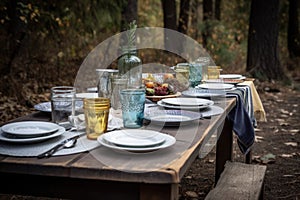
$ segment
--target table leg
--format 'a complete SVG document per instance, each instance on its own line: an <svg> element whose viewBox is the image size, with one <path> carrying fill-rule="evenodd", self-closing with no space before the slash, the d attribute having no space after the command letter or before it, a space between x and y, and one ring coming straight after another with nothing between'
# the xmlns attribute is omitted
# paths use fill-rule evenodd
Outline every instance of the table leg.
<svg viewBox="0 0 300 200"><path fill-rule="evenodd" d="M219 179L222 172L223 172L226 161L231 160L232 160L233 146L233 139L232 124L228 118L226 116L225 121L221 133L217 141L216 150L216 155L215 174L215 184L217 183Z"/></svg>

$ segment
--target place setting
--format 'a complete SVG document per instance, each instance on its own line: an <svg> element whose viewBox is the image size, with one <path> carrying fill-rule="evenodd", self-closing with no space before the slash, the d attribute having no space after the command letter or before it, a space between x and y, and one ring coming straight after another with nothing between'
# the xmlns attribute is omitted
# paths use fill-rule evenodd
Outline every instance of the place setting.
<svg viewBox="0 0 300 200"><path fill-rule="evenodd" d="M0 128L0 154L21 157L36 157L40 158L63 155L68 155L86 151L91 150L99 146L98 142L94 140L88 140L85 136L85 132L81 131L68 131L63 127L55 123L50 122L36 121L24 121L20 122L15 122L4 125Z"/></svg>
<svg viewBox="0 0 300 200"><path fill-rule="evenodd" d="M60 126L57 124L51 122L33 121L25 121L21 122L17 122L11 123L4 125L0 128L0 141L10 142L15 143L32 143L39 142L53 138L61 135L66 131L64 127Z"/></svg>

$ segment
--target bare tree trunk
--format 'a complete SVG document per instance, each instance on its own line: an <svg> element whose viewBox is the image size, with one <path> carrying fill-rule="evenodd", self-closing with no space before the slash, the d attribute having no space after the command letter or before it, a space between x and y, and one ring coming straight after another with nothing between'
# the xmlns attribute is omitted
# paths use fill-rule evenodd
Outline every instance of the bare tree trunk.
<svg viewBox="0 0 300 200"><path fill-rule="evenodd" d="M293 59L297 57L300 57L300 42L299 23L299 14L300 4L299 0L289 0L289 11L288 30L288 45L289 55L291 59Z"/></svg>
<svg viewBox="0 0 300 200"><path fill-rule="evenodd" d="M202 35L203 39L203 43L204 49L207 45L207 40L209 37L211 31L210 30L210 20L213 19L213 0L203 0L203 17L204 29Z"/></svg>
<svg viewBox="0 0 300 200"><path fill-rule="evenodd" d="M188 29L189 15L190 1L188 0L180 0L180 12L178 26L178 31L182 33L186 34Z"/></svg>
<svg viewBox="0 0 300 200"><path fill-rule="evenodd" d="M162 4L164 21L164 28L175 30L177 30L177 25L176 4L175 0L161 0ZM178 48L177 42L173 42L175 41L166 35L164 37L164 41L165 49L169 50Z"/></svg>
<svg viewBox="0 0 300 200"><path fill-rule="evenodd" d="M191 3L190 8L191 6L191 13L190 11L191 19L191 29L192 33L190 34L197 40L198 40L199 34L199 23L198 21L200 17L199 14L199 4L200 6L199 0L192 0Z"/></svg>
<svg viewBox="0 0 300 200"><path fill-rule="evenodd" d="M137 8L138 4L137 0L127 0L127 4L123 7L122 12L121 27L121 31L125 31L128 27L128 24L134 20L138 21L137 20Z"/></svg>
<svg viewBox="0 0 300 200"><path fill-rule="evenodd" d="M278 23L279 15L279 0L252 0L250 18L248 41L247 67L246 69L252 76L257 78L261 80L282 80L287 78L282 70L281 65L279 60L278 41L279 27Z"/></svg>
<svg viewBox="0 0 300 200"><path fill-rule="evenodd" d="M173 30L177 30L177 26L176 21L177 21L176 8L176 4L175 0L162 0L163 14L164 28L172 29Z"/></svg>
<svg viewBox="0 0 300 200"><path fill-rule="evenodd" d="M220 20L221 20L221 0L215 0L215 19Z"/></svg>
<svg viewBox="0 0 300 200"><path fill-rule="evenodd" d="M8 27L9 35L8 45L9 49L8 51L10 55L9 55L8 59L7 64L4 68L1 69L1 73L2 75L6 75L10 74L12 67L13 61L20 51L21 46L27 32L27 28L25 23L24 22L20 20L20 14L17 8L17 0L12 0L8 2L8 7L7 5L8 11L8 15L10 19L9 28Z"/></svg>

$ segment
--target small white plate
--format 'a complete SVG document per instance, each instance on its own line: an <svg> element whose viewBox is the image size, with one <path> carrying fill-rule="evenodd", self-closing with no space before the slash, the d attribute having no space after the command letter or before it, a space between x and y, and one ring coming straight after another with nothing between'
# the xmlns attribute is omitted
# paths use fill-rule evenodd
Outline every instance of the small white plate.
<svg viewBox="0 0 300 200"><path fill-rule="evenodd" d="M234 86L233 84L217 83L203 83L205 84L201 84L196 87L201 88L208 89L217 90L228 90L233 88Z"/></svg>
<svg viewBox="0 0 300 200"><path fill-rule="evenodd" d="M163 134L159 132L150 130L132 129L126 129L122 130L114 131L104 134L103 138L108 142L118 146L128 147L139 148L149 147L158 145L164 142L165 138Z"/></svg>
<svg viewBox="0 0 300 200"><path fill-rule="evenodd" d="M8 133L17 137L37 137L42 136L47 134L52 133L58 130L60 126L56 124L51 122L31 121L24 121L22 122L17 122L11 123L4 125L1 127L2 131Z"/></svg>
<svg viewBox="0 0 300 200"><path fill-rule="evenodd" d="M208 101L210 101L207 105L197 106L187 106L177 105L173 105L162 102L162 100L161 100L157 102L158 105L163 107L175 109L190 110L198 110L205 109L210 106L214 104L214 102L210 100Z"/></svg>
<svg viewBox="0 0 300 200"><path fill-rule="evenodd" d="M199 106L208 105L212 102L210 100L198 98L165 98L167 99L162 99L162 102L169 104L181 106Z"/></svg>
<svg viewBox="0 0 300 200"><path fill-rule="evenodd" d="M39 137L29 138L12 138L6 137L4 132L1 129L0 132L0 141L10 142L17 143L31 143L43 141L52 138L57 137L61 135L66 131L65 128L61 127L55 133L48 135Z"/></svg>
<svg viewBox="0 0 300 200"><path fill-rule="evenodd" d="M243 77L242 75L238 74L223 74L219 75L219 78L224 79L239 79Z"/></svg>
<svg viewBox="0 0 300 200"><path fill-rule="evenodd" d="M195 112L182 110L154 110L148 113L145 113L144 119L148 120L154 123L160 124L164 124L166 126L174 126L188 124L190 123L187 123L201 118L202 116L199 112Z"/></svg>
<svg viewBox="0 0 300 200"><path fill-rule="evenodd" d="M165 140L166 141L161 144L156 146L144 147L145 148L128 147L118 146L108 142L104 139L105 134L108 134L106 133L98 137L97 140L100 144L108 148L110 148L116 150L126 151L138 153L148 152L157 150L166 148L171 146L175 144L176 140L173 136L161 133L164 137Z"/></svg>

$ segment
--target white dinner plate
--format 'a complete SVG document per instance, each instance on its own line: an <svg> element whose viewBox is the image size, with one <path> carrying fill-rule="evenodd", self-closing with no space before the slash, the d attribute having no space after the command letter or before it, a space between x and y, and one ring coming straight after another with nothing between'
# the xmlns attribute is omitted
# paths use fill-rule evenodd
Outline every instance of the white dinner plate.
<svg viewBox="0 0 300 200"><path fill-rule="evenodd" d="M191 88L182 92L183 95L189 97L199 97L206 98L217 97L224 96L225 98L226 92L221 90L217 90L211 91L212 90L202 89Z"/></svg>
<svg viewBox="0 0 300 200"><path fill-rule="evenodd" d="M43 141L52 138L57 137L61 135L66 131L65 128L61 127L57 131L52 134L44 136L31 138L11 138L4 136L6 135L5 132L4 133L1 128L0 132L0 141L10 142L17 143L31 143Z"/></svg>
<svg viewBox="0 0 300 200"><path fill-rule="evenodd" d="M163 134L159 132L150 130L134 129L126 129L122 130L119 130L106 133L103 138L108 142L113 144L117 146L129 147L136 148L141 148L155 146L161 144L165 141L165 138Z"/></svg>
<svg viewBox="0 0 300 200"><path fill-rule="evenodd" d="M8 133L17 137L37 137L53 133L58 130L60 126L56 124L51 122L31 121L24 121L22 122L17 122L11 123L4 125L1 127L2 131Z"/></svg>
<svg viewBox="0 0 300 200"><path fill-rule="evenodd" d="M228 90L234 88L234 85L233 84L219 83L203 83L205 84L201 84L196 87L206 89L219 90Z"/></svg>
<svg viewBox="0 0 300 200"><path fill-rule="evenodd" d="M148 152L157 150L166 148L171 146L175 144L176 140L173 136L161 133L164 137L165 140L166 141L161 144L154 146L140 148L132 147L118 146L114 144L107 142L104 138L104 136L108 133L105 133L98 137L97 140L100 144L108 148L110 148L116 150L128 151L138 153Z"/></svg>
<svg viewBox="0 0 300 200"><path fill-rule="evenodd" d="M223 74L219 75L219 78L224 79L239 79L243 77L242 75L238 74Z"/></svg>
<svg viewBox="0 0 300 200"><path fill-rule="evenodd" d="M182 110L154 110L148 113L145 113L144 119L148 120L154 123L160 124L164 124L166 126L174 126L188 124L190 123L187 123L201 118L202 116L199 112L195 112Z"/></svg>
<svg viewBox="0 0 300 200"><path fill-rule="evenodd" d="M170 98L162 99L161 101L168 104L182 106L199 106L208 105L212 102L210 100L198 98L186 98L182 97L184 98Z"/></svg>
<svg viewBox="0 0 300 200"><path fill-rule="evenodd" d="M209 100L210 102L208 104L199 106L190 106L174 105L165 103L161 100L157 102L158 105L166 108L178 109L187 110L198 110L205 109L210 106L214 104L214 102L210 100Z"/></svg>

